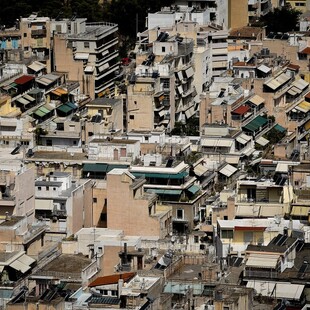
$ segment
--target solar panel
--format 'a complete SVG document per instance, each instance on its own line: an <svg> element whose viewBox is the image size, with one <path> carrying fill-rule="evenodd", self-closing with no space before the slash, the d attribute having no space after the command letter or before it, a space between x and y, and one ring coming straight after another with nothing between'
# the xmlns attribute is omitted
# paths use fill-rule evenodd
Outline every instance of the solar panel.
<svg viewBox="0 0 310 310"><path fill-rule="evenodd" d="M287 236L283 235L282 236L279 240L276 245L282 246L286 241L287 240Z"/></svg>
<svg viewBox="0 0 310 310"><path fill-rule="evenodd" d="M234 265L236 267L240 267L241 263L242 265L243 258L239 257L238 257L235 262Z"/></svg>
<svg viewBox="0 0 310 310"><path fill-rule="evenodd" d="M274 239L269 243L272 244L276 245L279 240L281 239L282 235L283 234L280 234L276 236L275 239Z"/></svg>
<svg viewBox="0 0 310 310"><path fill-rule="evenodd" d="M298 272L299 273L303 274L307 269L308 267L308 263L306 263L304 262L300 268Z"/></svg>

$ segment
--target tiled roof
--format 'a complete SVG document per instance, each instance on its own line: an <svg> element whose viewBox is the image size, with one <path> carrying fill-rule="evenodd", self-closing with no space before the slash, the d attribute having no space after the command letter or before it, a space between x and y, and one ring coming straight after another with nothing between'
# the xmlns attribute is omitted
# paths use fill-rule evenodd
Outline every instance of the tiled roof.
<svg viewBox="0 0 310 310"><path fill-rule="evenodd" d="M233 64L233 67L238 67L236 66L245 67L255 67L256 65L251 63L243 62L237 62Z"/></svg>
<svg viewBox="0 0 310 310"><path fill-rule="evenodd" d="M134 272L130 272L128 273L116 274L107 276L99 277L89 284L89 287L93 287L97 286L113 284L117 284L120 279L123 279L125 283L135 276L135 274Z"/></svg>
<svg viewBox="0 0 310 310"><path fill-rule="evenodd" d="M289 64L287 67L287 68L292 70L297 71L301 68L299 67L301 66L293 64Z"/></svg>
<svg viewBox="0 0 310 310"><path fill-rule="evenodd" d="M300 52L302 54L308 54L309 56L310 52L310 47L307 47Z"/></svg>
<svg viewBox="0 0 310 310"><path fill-rule="evenodd" d="M250 27L246 26L246 27L235 28L230 31L229 37L241 37L252 38L256 38L262 31L262 29L258 27Z"/></svg>

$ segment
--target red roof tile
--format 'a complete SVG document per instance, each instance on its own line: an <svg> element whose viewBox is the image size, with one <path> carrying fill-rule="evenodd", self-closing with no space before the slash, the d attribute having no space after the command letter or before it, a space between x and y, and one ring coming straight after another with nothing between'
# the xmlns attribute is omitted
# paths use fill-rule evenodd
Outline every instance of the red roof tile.
<svg viewBox="0 0 310 310"><path fill-rule="evenodd" d="M302 54L308 54L309 56L310 52L310 47L307 47L300 52Z"/></svg>
<svg viewBox="0 0 310 310"><path fill-rule="evenodd" d="M22 85L32 80L34 80L34 77L32 76L26 75L24 75L18 78L14 81L17 84Z"/></svg>
<svg viewBox="0 0 310 310"><path fill-rule="evenodd" d="M134 277L136 273L132 272L127 272L129 273L116 274L107 276L99 277L89 284L89 287L93 287L97 286L113 284L117 284L120 279L122 279L125 281L123 282L128 282L130 279Z"/></svg>
<svg viewBox="0 0 310 310"><path fill-rule="evenodd" d="M233 111L231 112L235 114L243 115L250 109L249 106L248 106L243 105L239 107Z"/></svg>

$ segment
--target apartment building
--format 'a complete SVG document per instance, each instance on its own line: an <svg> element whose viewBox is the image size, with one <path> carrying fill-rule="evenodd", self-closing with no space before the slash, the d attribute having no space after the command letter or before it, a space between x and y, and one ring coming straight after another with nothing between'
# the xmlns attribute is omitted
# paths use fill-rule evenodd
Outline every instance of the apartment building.
<svg viewBox="0 0 310 310"><path fill-rule="evenodd" d="M92 201L92 193L91 188L92 184L91 180L85 180L78 183L72 181L72 177L69 173L55 172L51 172L47 176L38 178L35 182L35 214L36 218L42 221L47 225L50 232L65 236L69 236L77 231L84 226L88 226L92 225L91 211Z"/></svg>
<svg viewBox="0 0 310 310"><path fill-rule="evenodd" d="M66 73L67 79L77 81L80 83L82 93L89 95L93 99L104 96L114 96L114 83L120 76L120 68L118 58L118 39L117 34L118 28L116 24L104 23L86 23L86 19L77 19L72 21L59 21L53 20L51 28L53 32L53 48L54 70Z"/></svg>
<svg viewBox="0 0 310 310"><path fill-rule="evenodd" d="M122 229L126 235L142 235L146 238L151 237L163 238L171 231L171 211L169 207L165 206L161 206L157 204L157 196L153 193L144 193L143 186L146 181L142 178L137 178L127 169L114 169L107 174L107 227L110 229ZM118 198L123 197L123 199Z"/></svg>

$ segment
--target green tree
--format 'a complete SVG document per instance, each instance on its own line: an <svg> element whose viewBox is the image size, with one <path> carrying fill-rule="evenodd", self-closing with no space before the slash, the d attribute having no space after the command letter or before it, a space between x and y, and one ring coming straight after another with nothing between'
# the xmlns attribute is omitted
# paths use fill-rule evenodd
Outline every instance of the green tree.
<svg viewBox="0 0 310 310"><path fill-rule="evenodd" d="M291 8L287 6L285 6L281 8L276 8L271 12L270 12L261 18L260 21L264 23L267 27L267 33L272 32L281 32L283 33L298 29L297 26L299 18L299 16L301 12L295 9Z"/></svg>

